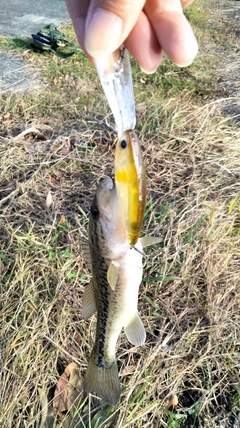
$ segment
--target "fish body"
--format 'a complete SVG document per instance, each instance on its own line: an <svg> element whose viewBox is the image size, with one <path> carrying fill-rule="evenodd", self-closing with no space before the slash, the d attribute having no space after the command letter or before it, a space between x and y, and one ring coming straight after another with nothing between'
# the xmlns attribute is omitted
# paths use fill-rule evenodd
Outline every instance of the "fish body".
<svg viewBox="0 0 240 428"><path fill-rule="evenodd" d="M139 238L142 226L144 215L146 200L146 176L141 151L141 146L135 131L129 130L124 133L117 143L115 157L115 179L118 196L121 204L125 219L128 236L129 245L135 245Z"/></svg>
<svg viewBox="0 0 240 428"><path fill-rule="evenodd" d="M86 287L83 298L83 316L88 319L97 310L97 316L96 337L86 373L84 387L86 392L94 393L106 403L116 405L120 398L120 386L117 365L115 357L115 349L118 338L123 327L128 340L134 345L140 345L144 343L146 334L137 310L138 292L142 277L142 246L140 241L136 242L136 247L140 252L136 251L129 243L125 219L121 207L114 180L110 178L103 178L97 188L95 197L92 203L89 224L89 245L92 270L92 280Z"/></svg>

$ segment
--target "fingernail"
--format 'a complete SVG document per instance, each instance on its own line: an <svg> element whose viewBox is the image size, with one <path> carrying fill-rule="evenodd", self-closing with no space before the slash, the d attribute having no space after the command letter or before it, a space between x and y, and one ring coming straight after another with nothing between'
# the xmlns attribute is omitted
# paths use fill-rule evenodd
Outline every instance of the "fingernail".
<svg viewBox="0 0 240 428"><path fill-rule="evenodd" d="M90 55L94 57L98 57L110 54L118 48L121 42L120 40L121 36L123 22L119 17L112 13L99 8L94 13L87 24L86 33L85 45L86 49Z"/></svg>
<svg viewBox="0 0 240 428"><path fill-rule="evenodd" d="M146 73L144 74L149 74L149 75L154 73L158 70L156 69L152 71L147 71L145 70L141 67L140 67L142 72Z"/></svg>
<svg viewBox="0 0 240 428"><path fill-rule="evenodd" d="M178 64L176 63L177 66L181 68L188 67L190 65L192 64L190 63L194 62L192 60L183 64Z"/></svg>

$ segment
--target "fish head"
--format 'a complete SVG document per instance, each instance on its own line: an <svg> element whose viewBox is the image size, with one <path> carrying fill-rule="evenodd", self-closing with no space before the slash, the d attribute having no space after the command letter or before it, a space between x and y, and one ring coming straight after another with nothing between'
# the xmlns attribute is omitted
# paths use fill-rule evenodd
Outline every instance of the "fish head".
<svg viewBox="0 0 240 428"><path fill-rule="evenodd" d="M124 219L123 213L121 209L115 185L115 182L112 178L108 177L100 180L91 207L91 211L89 225L89 236L91 241L94 242L103 256L110 259L116 259L122 256L129 248L129 242L128 244L126 225Z"/></svg>

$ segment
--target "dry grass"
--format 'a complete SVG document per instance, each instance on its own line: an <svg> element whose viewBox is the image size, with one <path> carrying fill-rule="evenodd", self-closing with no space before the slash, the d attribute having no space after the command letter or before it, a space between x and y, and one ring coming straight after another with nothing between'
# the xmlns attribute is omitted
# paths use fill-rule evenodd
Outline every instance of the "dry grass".
<svg viewBox="0 0 240 428"><path fill-rule="evenodd" d="M111 411L110 427L229 426L239 408L239 304L240 300L239 281L240 248L239 243L240 210L239 187L240 131L219 115L219 102L208 102L202 107L195 107L186 100L176 112L176 100L169 107L169 118L174 112L176 125L159 133L152 131L152 138L147 142L141 134L148 179L148 203L143 232L162 237L162 243L149 252L139 299L139 308L148 333L146 344L140 348L131 348L122 335L117 353L123 390L120 406ZM1 316L2 324L1 335L3 371L1 392L2 412L1 427L53 426L46 423L46 402L50 410L54 386L66 366L73 361L78 362L82 375L85 370L94 335L94 322L85 323L81 314L81 296L90 276L80 250L80 239L87 237L87 215L98 177L111 171L114 153L114 135L103 127L83 120L76 130L67 122L65 135L52 139L50 134L57 133L57 124L44 125L36 120L32 132L22 137L1 137ZM82 396L78 416L65 426L60 416L54 426L88 427L88 411L97 412ZM180 403L173 413L165 409L169 394L177 394ZM52 205L47 209L46 200L49 189L52 196ZM101 133L104 144L95 144ZM81 425L81 417L86 423Z"/></svg>
<svg viewBox="0 0 240 428"><path fill-rule="evenodd" d="M151 80L140 85L142 76L136 75L138 124L148 179L148 198L143 233L160 236L162 242L149 250L139 297L139 308L147 333L146 345L132 348L123 334L120 338L117 351L122 389L121 402L116 408L104 407L93 398L84 398L81 385L77 386L70 411L56 414L53 404L54 391L60 376L69 363L76 362L81 380L85 371L95 332L95 318L85 323L81 311L81 301L84 288L91 277L80 244L87 236L88 213L98 178L113 171L115 133L92 117L104 118L107 108L96 78L87 81L71 72L75 58L66 65L60 60L49 56L38 59L36 54L27 53L44 71L47 86L36 93L3 95L1 99L0 144L0 312L1 325L0 340L1 407L0 424L2 428L96 427L127 428L148 427L185 428L189 427L214 428L239 428L240 390L240 339L239 335L240 319L239 307L240 301L239 273L240 259L240 129L221 113L226 99L216 99L216 90L211 99L211 85L207 85L205 96L186 89L163 100L160 89L144 99L144 86L151 92ZM171 394L179 398L175 409L168 405ZM76 60L81 65L81 54ZM169 72L176 76L174 69Z"/></svg>

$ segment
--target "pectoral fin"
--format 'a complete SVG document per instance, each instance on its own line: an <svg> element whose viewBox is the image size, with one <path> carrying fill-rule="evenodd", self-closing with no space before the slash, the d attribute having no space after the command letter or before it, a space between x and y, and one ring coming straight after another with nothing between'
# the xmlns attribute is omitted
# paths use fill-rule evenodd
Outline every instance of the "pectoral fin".
<svg viewBox="0 0 240 428"><path fill-rule="evenodd" d="M110 264L107 273L107 279L108 283L113 291L114 291L117 283L119 267L119 263L113 260Z"/></svg>
<svg viewBox="0 0 240 428"><path fill-rule="evenodd" d="M127 326L125 326L124 330L128 340L132 344L136 346L140 346L141 345L145 342L146 338L146 333L142 322L138 313L136 311L136 313L131 320Z"/></svg>
<svg viewBox="0 0 240 428"><path fill-rule="evenodd" d="M160 237L145 236L140 238L140 241L142 245L142 247L145 247L149 246L154 245L162 241L162 238Z"/></svg>
<svg viewBox="0 0 240 428"><path fill-rule="evenodd" d="M95 300L93 283L91 281L85 288L82 301L82 312L85 320L91 317L96 311L96 305Z"/></svg>

